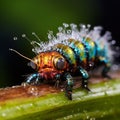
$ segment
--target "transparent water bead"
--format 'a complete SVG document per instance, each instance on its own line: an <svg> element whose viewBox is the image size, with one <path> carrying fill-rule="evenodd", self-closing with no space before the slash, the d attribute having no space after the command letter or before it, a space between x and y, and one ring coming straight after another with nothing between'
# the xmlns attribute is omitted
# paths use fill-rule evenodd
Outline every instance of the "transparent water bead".
<svg viewBox="0 0 120 120"><path fill-rule="evenodd" d="M18 40L18 38L17 37L13 37L13 40Z"/></svg>

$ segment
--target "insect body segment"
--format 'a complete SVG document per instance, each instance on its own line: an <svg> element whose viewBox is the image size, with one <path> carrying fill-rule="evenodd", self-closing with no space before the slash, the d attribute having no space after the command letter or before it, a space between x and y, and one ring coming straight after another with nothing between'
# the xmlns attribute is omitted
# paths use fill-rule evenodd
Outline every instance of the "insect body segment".
<svg viewBox="0 0 120 120"><path fill-rule="evenodd" d="M88 71L95 67L98 63L103 63L104 67L102 72L102 76L110 78L107 74L109 70L111 65L110 62L111 57L110 55L111 49L108 50L107 48L110 48L108 42L103 42L109 40L110 36L108 33L101 37L100 32L100 27L94 27L94 29L93 30L89 30L90 25L87 29L83 24L79 31L76 25L74 24L63 24L64 27L59 27L59 32L58 32L55 37L52 32L48 34L49 42L47 43L40 43L36 44L39 46L33 48L36 54L37 52L37 56L32 59L32 60L22 55L15 51L16 53L29 60L30 60L29 66L30 66L38 72L33 74L32 74L27 78L26 82L31 84L32 83L39 83L39 82L48 80L49 81L55 81L55 85L58 86L59 82L65 82L65 92L68 99L72 100L73 79L72 75L76 75L76 73L82 77L82 87L90 91L88 87L88 82L89 76ZM68 28L66 27L70 27L70 29Z"/></svg>
<svg viewBox="0 0 120 120"><path fill-rule="evenodd" d="M76 68L76 58L74 57L76 57L73 51L69 46L62 44L58 44L56 45L55 45L54 49L62 54L66 59L69 63L71 65L75 66Z"/></svg>
<svg viewBox="0 0 120 120"><path fill-rule="evenodd" d="M91 60L95 58L96 54L96 49L95 42L90 39L91 38L87 38L83 40L83 42L86 48L86 50L88 54L88 60Z"/></svg>
<svg viewBox="0 0 120 120"><path fill-rule="evenodd" d="M85 48L84 45L80 42L78 41L73 39L69 39L68 42L69 42L69 46L72 48L76 56L76 59L80 62L84 62L85 64L86 58Z"/></svg>

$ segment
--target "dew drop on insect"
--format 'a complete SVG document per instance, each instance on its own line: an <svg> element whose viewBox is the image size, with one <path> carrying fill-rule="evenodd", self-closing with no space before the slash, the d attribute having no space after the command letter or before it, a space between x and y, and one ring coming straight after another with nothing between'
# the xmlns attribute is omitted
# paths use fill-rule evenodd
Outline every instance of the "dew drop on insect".
<svg viewBox="0 0 120 120"><path fill-rule="evenodd" d="M80 24L80 28L83 29L87 28L86 27L84 24Z"/></svg>
<svg viewBox="0 0 120 120"><path fill-rule="evenodd" d="M50 40L54 38L53 31L49 31L48 36L49 41Z"/></svg>
<svg viewBox="0 0 120 120"><path fill-rule="evenodd" d="M53 38L52 37L51 34L48 34L48 38L49 40Z"/></svg>
<svg viewBox="0 0 120 120"><path fill-rule="evenodd" d="M73 30L77 28L77 25L75 24L70 24L71 29Z"/></svg>
<svg viewBox="0 0 120 120"><path fill-rule="evenodd" d="M71 30L67 30L67 34L71 34L72 31Z"/></svg>
<svg viewBox="0 0 120 120"><path fill-rule="evenodd" d="M63 28L62 27L58 27L58 31L61 32L62 32Z"/></svg>
<svg viewBox="0 0 120 120"><path fill-rule="evenodd" d="M63 23L63 26L66 28L70 26L66 23Z"/></svg>
<svg viewBox="0 0 120 120"><path fill-rule="evenodd" d="M87 27L90 28L92 26L89 24L87 24Z"/></svg>
<svg viewBox="0 0 120 120"><path fill-rule="evenodd" d="M13 40L18 40L18 38L17 37L13 37Z"/></svg>
<svg viewBox="0 0 120 120"><path fill-rule="evenodd" d="M117 42L114 40L112 40L111 43L113 45Z"/></svg>

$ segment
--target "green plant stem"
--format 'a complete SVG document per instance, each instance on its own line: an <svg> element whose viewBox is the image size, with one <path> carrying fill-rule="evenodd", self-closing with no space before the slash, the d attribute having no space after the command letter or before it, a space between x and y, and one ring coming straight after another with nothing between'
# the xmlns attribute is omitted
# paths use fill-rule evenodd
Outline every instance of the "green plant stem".
<svg viewBox="0 0 120 120"><path fill-rule="evenodd" d="M120 117L120 108L119 110L120 102L120 79L114 79L116 80L112 80L95 84L91 84L90 87L92 91L92 92L87 93L86 91L79 88L74 90L73 93L73 100L71 101L67 99L64 95L64 92L62 92L54 94L47 94L46 96L38 97L23 98L17 99L8 100L0 103L0 120L8 119L15 120L28 120L26 119L33 120L56 120L54 119L60 120L67 119L71 120L75 119L88 119L93 120L97 118L98 119L104 119L104 120L108 119L112 120L115 119L117 120L118 117Z"/></svg>

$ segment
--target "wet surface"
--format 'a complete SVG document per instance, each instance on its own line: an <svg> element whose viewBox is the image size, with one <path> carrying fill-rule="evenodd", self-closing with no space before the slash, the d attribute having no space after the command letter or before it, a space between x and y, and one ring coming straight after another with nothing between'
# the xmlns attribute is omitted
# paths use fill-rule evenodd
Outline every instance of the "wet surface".
<svg viewBox="0 0 120 120"><path fill-rule="evenodd" d="M7 101L5 100L10 100L18 98L36 97L44 96L50 93L56 94L57 93L61 91L64 91L64 84L63 86L64 82L63 84L59 85L59 88L57 88L53 85L47 84L43 84L36 86L32 85L22 86L16 86L5 88L1 88L0 91L0 102ZM103 78L99 75L92 75L92 76L89 80L89 84L96 84L96 83L108 81L108 79L104 78ZM80 81L81 78L79 77L75 77L74 80L75 82L74 89L80 87L81 85L81 79ZM113 72L115 73L111 72L110 74L113 79L118 78L120 78L120 71L116 71L118 72Z"/></svg>

